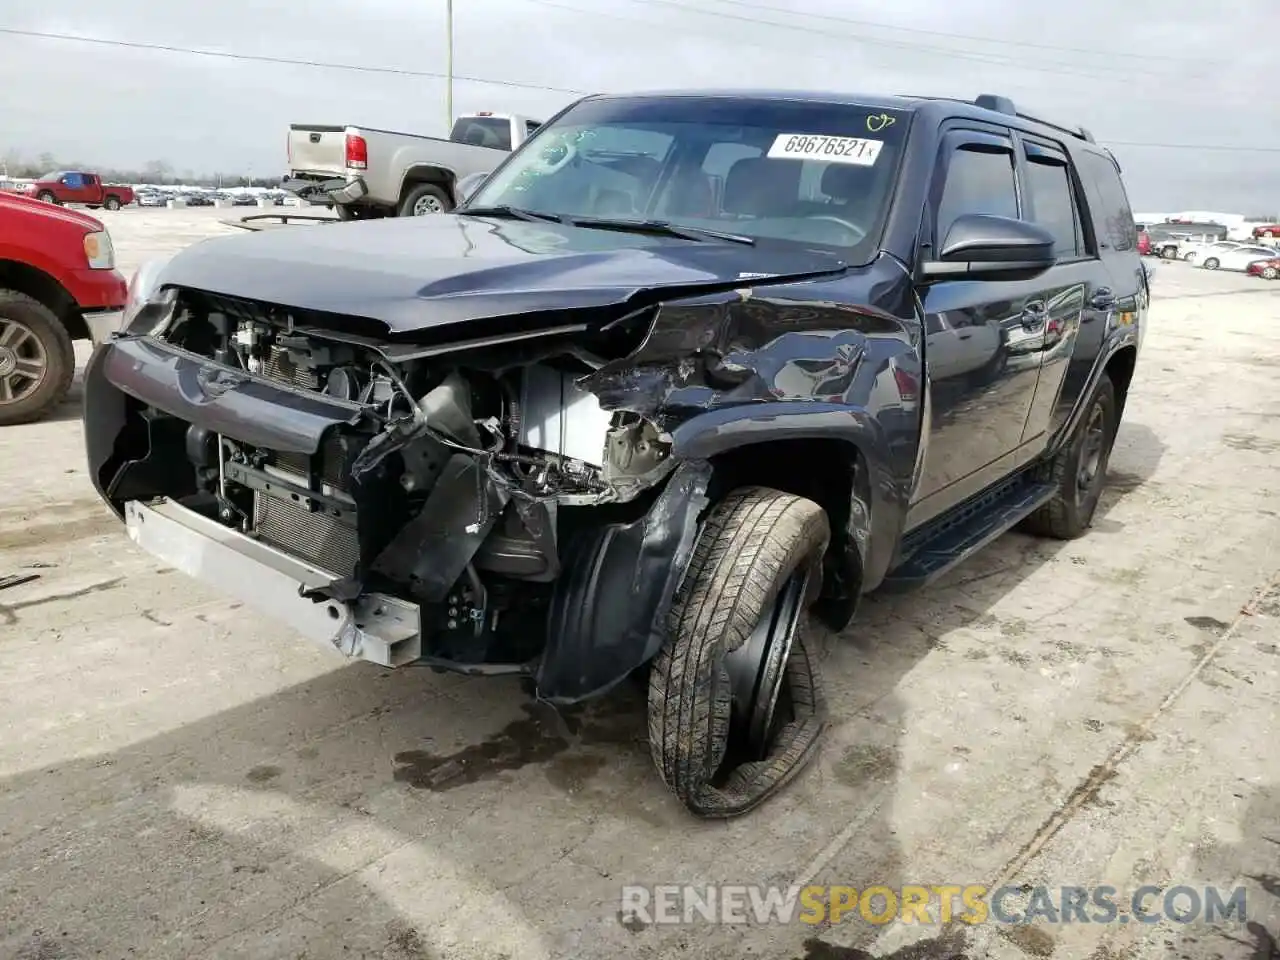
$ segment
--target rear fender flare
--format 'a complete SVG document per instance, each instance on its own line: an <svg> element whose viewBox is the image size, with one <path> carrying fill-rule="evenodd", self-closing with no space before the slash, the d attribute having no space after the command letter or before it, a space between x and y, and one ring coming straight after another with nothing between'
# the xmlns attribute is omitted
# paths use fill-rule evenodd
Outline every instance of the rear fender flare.
<svg viewBox="0 0 1280 960"><path fill-rule="evenodd" d="M1098 383L1112 361L1122 350L1129 349L1139 352L1141 332L1137 325L1117 327L1108 337L1094 364L1073 408L1046 447L1046 457L1051 458L1071 437L1084 414L1089 400L1093 395Z"/></svg>
<svg viewBox="0 0 1280 960"><path fill-rule="evenodd" d="M436 164L412 164L405 172L401 180L398 198L401 202L409 190L419 183L431 183L440 185L453 197L455 193L454 189L458 178L455 171L448 167Z"/></svg>

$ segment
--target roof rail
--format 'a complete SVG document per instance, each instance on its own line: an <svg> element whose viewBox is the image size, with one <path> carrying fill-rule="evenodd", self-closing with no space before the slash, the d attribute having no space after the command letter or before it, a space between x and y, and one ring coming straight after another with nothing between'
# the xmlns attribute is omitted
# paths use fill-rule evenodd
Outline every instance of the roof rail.
<svg viewBox="0 0 1280 960"><path fill-rule="evenodd" d="M1076 127L1065 126L1020 112L1010 98L993 94L982 94L971 101L953 97L901 95L903 99L909 99L952 102L968 104L1052 128L1089 143L1096 143L1095 139L1091 132L1082 126Z"/></svg>
<svg viewBox="0 0 1280 960"><path fill-rule="evenodd" d="M1012 100L1006 97L992 94L981 94L972 102L978 107L1009 115L1018 115L1017 110Z"/></svg>
<svg viewBox="0 0 1280 960"><path fill-rule="evenodd" d="M974 105L984 109L987 109L1053 128L1090 143L1095 143L1094 138L1090 132L1082 126L1068 127L1027 114L1019 112L1010 98L992 94L981 94L973 101Z"/></svg>

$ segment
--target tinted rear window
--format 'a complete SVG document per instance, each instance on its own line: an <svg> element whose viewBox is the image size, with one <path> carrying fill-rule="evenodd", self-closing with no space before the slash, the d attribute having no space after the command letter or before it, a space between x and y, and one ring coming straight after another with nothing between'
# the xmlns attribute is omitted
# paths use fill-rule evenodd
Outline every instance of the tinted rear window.
<svg viewBox="0 0 1280 960"><path fill-rule="evenodd" d="M458 142L504 150L511 150L511 138L510 121L504 118L493 118L463 117L455 124L450 139Z"/></svg>
<svg viewBox="0 0 1280 960"><path fill-rule="evenodd" d="M1031 219L1051 232L1055 237L1054 255L1063 258L1075 257L1082 253L1081 234L1076 213L1073 189L1069 170L1065 162L1046 156L1028 155L1027 160L1027 179L1031 202Z"/></svg>
<svg viewBox="0 0 1280 960"><path fill-rule="evenodd" d="M1137 238L1137 228L1127 196L1116 166L1109 157L1083 151L1078 156L1077 165L1084 183L1099 242L1118 252L1135 250Z"/></svg>

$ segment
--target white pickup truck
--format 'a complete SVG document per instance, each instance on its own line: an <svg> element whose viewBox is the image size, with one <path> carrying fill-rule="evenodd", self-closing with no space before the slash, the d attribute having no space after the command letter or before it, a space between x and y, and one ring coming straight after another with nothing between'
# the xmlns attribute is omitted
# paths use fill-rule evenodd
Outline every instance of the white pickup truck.
<svg viewBox="0 0 1280 960"><path fill-rule="evenodd" d="M383 216L414 216L449 211L460 202L456 185L467 176L489 173L538 128L540 121L521 116L483 112L459 117L447 139L354 126L292 124L288 136L288 173L282 186L304 199L332 203L341 220Z"/></svg>

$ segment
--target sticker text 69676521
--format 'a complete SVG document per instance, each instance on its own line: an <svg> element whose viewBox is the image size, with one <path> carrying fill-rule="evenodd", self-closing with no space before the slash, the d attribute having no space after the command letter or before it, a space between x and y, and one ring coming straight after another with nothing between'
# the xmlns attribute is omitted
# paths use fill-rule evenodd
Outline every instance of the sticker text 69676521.
<svg viewBox="0 0 1280 960"><path fill-rule="evenodd" d="M769 158L816 160L865 166L873 166L883 146L883 141L862 138L804 134L783 133L777 136L767 154Z"/></svg>

